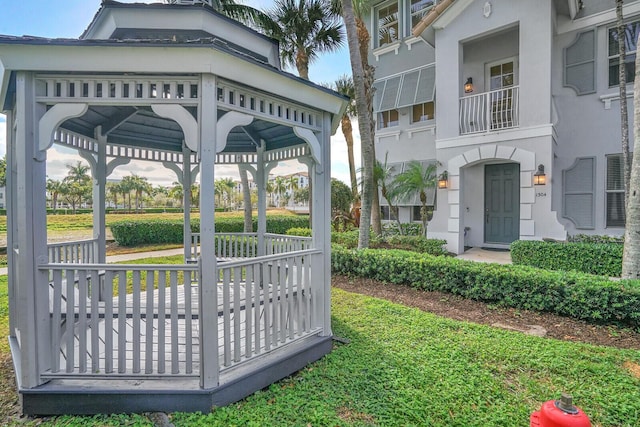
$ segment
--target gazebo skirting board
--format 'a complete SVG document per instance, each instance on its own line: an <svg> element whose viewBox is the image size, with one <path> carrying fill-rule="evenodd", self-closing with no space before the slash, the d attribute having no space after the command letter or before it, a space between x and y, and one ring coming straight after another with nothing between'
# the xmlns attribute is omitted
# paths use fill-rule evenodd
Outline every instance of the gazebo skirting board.
<svg viewBox="0 0 640 427"><path fill-rule="evenodd" d="M81 264L84 257L74 256L80 262L50 263L40 266L39 270L49 275L49 303L51 333L50 366L40 376L48 382L34 389L20 389L26 414L44 414L189 410L207 412L214 406L231 403L292 373L331 350L330 337L321 337L321 314L314 296L324 284L313 282L313 271L322 268L322 252L317 250L307 249L248 258L226 258L219 261L217 269L216 307L201 305L200 264L158 265ZM219 387L201 389L201 361L204 356L200 344L202 335L216 333L218 344ZM219 245L229 254L247 253L237 245L256 240L248 235L242 238L219 236L225 242L234 242L235 246ZM217 311L217 325L204 324L201 312L212 309ZM286 248L284 237L271 236L269 246L275 252ZM56 245L49 255L55 260L60 260L60 247ZM69 244L69 248L87 248L86 244ZM18 342L13 338L12 351L19 352ZM302 243L287 243L299 247Z"/></svg>

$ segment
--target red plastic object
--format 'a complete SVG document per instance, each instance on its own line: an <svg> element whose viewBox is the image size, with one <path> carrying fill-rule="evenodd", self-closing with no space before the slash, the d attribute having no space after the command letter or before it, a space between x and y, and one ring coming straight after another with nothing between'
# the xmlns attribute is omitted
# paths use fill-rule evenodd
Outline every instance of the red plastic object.
<svg viewBox="0 0 640 427"><path fill-rule="evenodd" d="M544 403L539 411L532 413L530 417L530 427L591 427L590 421L587 415L579 408L572 405L572 400L571 396L563 394L560 400L551 400Z"/></svg>

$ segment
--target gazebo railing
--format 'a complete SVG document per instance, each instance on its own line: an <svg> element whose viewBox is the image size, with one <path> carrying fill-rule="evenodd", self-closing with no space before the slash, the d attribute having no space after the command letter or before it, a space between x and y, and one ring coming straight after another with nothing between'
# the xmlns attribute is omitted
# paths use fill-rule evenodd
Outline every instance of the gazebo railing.
<svg viewBox="0 0 640 427"><path fill-rule="evenodd" d="M96 240L94 238L85 240L48 244L48 259L50 263L79 263L88 264L96 262L94 249Z"/></svg>
<svg viewBox="0 0 640 427"><path fill-rule="evenodd" d="M105 264L52 264L39 266L49 272L49 306L51 323L50 368L41 374L43 378L106 377L179 377L199 375L199 346L197 265L127 265Z"/></svg>
<svg viewBox="0 0 640 427"><path fill-rule="evenodd" d="M219 286L218 299L222 308L219 337L222 346L220 362L222 370L238 363L278 348L295 340L317 332L318 328L314 321L314 315L320 311L316 306L319 301L319 290L314 289L312 277L314 268L322 268L322 252L317 250L306 250L293 253L264 256L251 259L218 263Z"/></svg>
<svg viewBox="0 0 640 427"><path fill-rule="evenodd" d="M249 258L258 256L258 238L257 233L215 233L216 245L216 256L219 258ZM278 254L310 249L312 248L312 239L308 237L295 236L267 233L264 237L265 246L264 255ZM196 259L199 255L200 247L200 233L193 233L191 237L190 253L192 259Z"/></svg>
<svg viewBox="0 0 640 427"><path fill-rule="evenodd" d="M312 248L312 238L310 237L295 236L278 234L267 233L265 236L265 250L266 254L278 254L296 251L306 250Z"/></svg>

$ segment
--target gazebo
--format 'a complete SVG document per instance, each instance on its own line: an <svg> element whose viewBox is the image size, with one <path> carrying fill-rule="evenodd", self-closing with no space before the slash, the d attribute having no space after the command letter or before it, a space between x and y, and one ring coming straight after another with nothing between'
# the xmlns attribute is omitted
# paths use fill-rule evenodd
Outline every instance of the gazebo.
<svg viewBox="0 0 640 427"><path fill-rule="evenodd" d="M331 351L330 292L330 137L337 128L347 101L338 94L280 70L278 43L200 4L126 4L106 0L79 40L0 36L0 105L7 116L7 213L9 274L10 344L24 414L79 414L154 411L204 411L238 400L302 368ZM114 169L134 159L157 162L174 172L187 187L200 172L200 233L194 234L189 227L189 191L185 191L185 261L178 265L130 265L105 263L105 183ZM46 157L52 143L74 148L90 163L93 178L94 234L90 241L47 244L46 189ZM268 234L266 228L266 182L269 171L281 161L296 159L307 165L312 182L312 238ZM249 171L259 188L257 233L215 233L214 180L217 166L232 164Z"/></svg>

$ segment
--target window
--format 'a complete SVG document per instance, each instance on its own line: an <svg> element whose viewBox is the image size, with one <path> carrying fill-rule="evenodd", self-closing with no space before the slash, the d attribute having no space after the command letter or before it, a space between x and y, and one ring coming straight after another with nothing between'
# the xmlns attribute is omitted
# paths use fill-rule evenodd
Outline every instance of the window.
<svg viewBox="0 0 640 427"><path fill-rule="evenodd" d="M490 66L489 72L490 78L490 90L494 90L512 86L514 85L514 61L504 63Z"/></svg>
<svg viewBox="0 0 640 427"><path fill-rule="evenodd" d="M378 114L378 129L383 129L398 126L399 122L399 115L397 109L393 109L391 110L383 111Z"/></svg>
<svg viewBox="0 0 640 427"><path fill-rule="evenodd" d="M391 212L390 206L386 206L382 205L384 206L380 206L381 212L381 219L387 221L396 220L396 219L395 215Z"/></svg>
<svg viewBox="0 0 640 427"><path fill-rule="evenodd" d="M381 47L399 40L399 35L398 31L399 27L398 2L387 3L382 5L375 10L375 15L377 19L377 40L376 47Z"/></svg>
<svg viewBox="0 0 640 427"><path fill-rule="evenodd" d="M638 36L640 32L640 21L626 23L624 34L625 32L624 40L626 51L624 60L626 72L626 83L633 82L635 75L635 68L636 48ZM609 66L609 87L618 85L619 81L619 45L617 28L609 28L608 44Z"/></svg>
<svg viewBox="0 0 640 427"><path fill-rule="evenodd" d="M433 7L436 2L435 0L410 0L410 18L411 25L408 29L409 33L411 33L411 29L417 25L420 21L429 11Z"/></svg>
<svg viewBox="0 0 640 427"><path fill-rule="evenodd" d="M420 205L414 205L413 207L412 205L411 216L411 221L416 222L421 222L422 220L421 212L422 206ZM433 216L434 206L429 206L428 204L427 209L427 220L430 222Z"/></svg>
<svg viewBox="0 0 640 427"><path fill-rule="evenodd" d="M625 207L623 167L622 154L607 155L606 199L606 227L624 227L625 223Z"/></svg>
<svg viewBox="0 0 640 427"><path fill-rule="evenodd" d="M411 123L416 123L434 119L435 115L434 114L435 109L434 106L434 102L427 102L422 104L412 105L412 118Z"/></svg>

